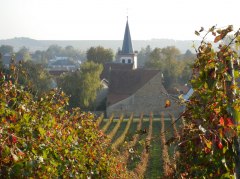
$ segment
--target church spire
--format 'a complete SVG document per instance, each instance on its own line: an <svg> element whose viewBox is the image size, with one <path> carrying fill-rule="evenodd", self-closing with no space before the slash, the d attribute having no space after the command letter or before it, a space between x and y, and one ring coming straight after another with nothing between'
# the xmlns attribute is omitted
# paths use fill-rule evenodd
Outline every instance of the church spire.
<svg viewBox="0 0 240 179"><path fill-rule="evenodd" d="M128 23L128 17L127 15L127 20L125 30L124 38L122 48L122 53L125 54L133 54L133 51L131 38L130 31Z"/></svg>

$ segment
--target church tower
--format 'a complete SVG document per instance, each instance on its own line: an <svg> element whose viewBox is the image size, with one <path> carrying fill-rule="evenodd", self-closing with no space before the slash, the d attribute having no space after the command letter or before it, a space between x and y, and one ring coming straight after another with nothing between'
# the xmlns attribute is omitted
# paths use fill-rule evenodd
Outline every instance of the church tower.
<svg viewBox="0 0 240 179"><path fill-rule="evenodd" d="M127 64L133 64L133 69L136 69L137 67L137 52L134 52L133 50L131 38L129 26L128 22L128 18L127 20L125 30L124 37L123 41L122 50L119 50L117 57L117 61L118 63Z"/></svg>

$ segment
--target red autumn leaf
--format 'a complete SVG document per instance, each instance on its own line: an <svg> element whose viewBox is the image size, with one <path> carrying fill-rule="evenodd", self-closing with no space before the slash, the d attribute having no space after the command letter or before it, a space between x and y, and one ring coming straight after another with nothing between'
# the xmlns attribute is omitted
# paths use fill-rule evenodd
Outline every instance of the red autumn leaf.
<svg viewBox="0 0 240 179"><path fill-rule="evenodd" d="M221 149L223 149L223 145L220 141L218 144L218 148Z"/></svg>
<svg viewBox="0 0 240 179"><path fill-rule="evenodd" d="M224 126L224 118L222 116L219 120L219 124L222 126Z"/></svg>
<svg viewBox="0 0 240 179"><path fill-rule="evenodd" d="M227 123L228 128L229 127L233 126L233 123L231 118L228 118L226 119Z"/></svg>
<svg viewBox="0 0 240 179"><path fill-rule="evenodd" d="M14 143L13 144L17 143L18 139L17 141L17 137L12 134L9 138L10 138L10 142Z"/></svg>
<svg viewBox="0 0 240 179"><path fill-rule="evenodd" d="M204 150L206 154L210 153L211 151L209 148L205 147Z"/></svg>

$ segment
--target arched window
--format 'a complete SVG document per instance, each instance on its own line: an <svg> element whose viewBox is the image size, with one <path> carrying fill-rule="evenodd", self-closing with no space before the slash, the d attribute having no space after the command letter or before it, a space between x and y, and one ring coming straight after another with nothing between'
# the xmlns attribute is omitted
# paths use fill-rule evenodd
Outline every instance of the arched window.
<svg viewBox="0 0 240 179"><path fill-rule="evenodd" d="M128 59L128 63L130 64L131 63L131 59Z"/></svg>
<svg viewBox="0 0 240 179"><path fill-rule="evenodd" d="M122 63L125 63L125 59L122 59Z"/></svg>

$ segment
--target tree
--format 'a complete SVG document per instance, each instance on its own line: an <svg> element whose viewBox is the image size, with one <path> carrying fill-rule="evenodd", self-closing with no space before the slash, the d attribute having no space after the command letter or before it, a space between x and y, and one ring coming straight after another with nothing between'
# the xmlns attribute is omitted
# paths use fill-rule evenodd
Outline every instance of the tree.
<svg viewBox="0 0 240 179"><path fill-rule="evenodd" d="M13 54L14 51L12 46L8 45L1 45L0 48L0 53L3 55L7 54L5 53Z"/></svg>
<svg viewBox="0 0 240 179"><path fill-rule="evenodd" d="M22 47L16 54L16 56L18 56L22 58L21 60L26 61L31 60L31 58L30 54L29 49L25 48L27 47Z"/></svg>
<svg viewBox="0 0 240 179"><path fill-rule="evenodd" d="M62 47L61 47L57 45L52 45L47 49L46 54L47 59L52 59L56 57L54 56L63 56L62 50L63 51Z"/></svg>
<svg viewBox="0 0 240 179"><path fill-rule="evenodd" d="M144 67L146 62L149 60L150 54L152 50L150 46L150 45L146 46L145 48L141 48L141 49L138 54L138 66L143 67Z"/></svg>
<svg viewBox="0 0 240 179"><path fill-rule="evenodd" d="M238 46L240 43L239 29L234 35L234 37L228 45L220 43L217 50L214 49L212 44L206 41L207 34L211 33L215 38L213 43L218 43L228 34L233 31L233 27L229 26L224 29L218 29L214 26L206 32L200 46L196 50L197 54L197 58L194 64L193 74L191 82L194 92L192 96L187 103L186 109L182 116L184 117L185 125L183 126L178 145L178 150L180 154L180 157L178 161L178 178L234 178L234 174L239 179L240 175L240 151L239 144L240 102L240 97L239 84L235 83L235 77L239 79L239 75L238 52L231 47L235 40ZM196 32L198 35L200 32Z"/></svg>
<svg viewBox="0 0 240 179"><path fill-rule="evenodd" d="M173 88L177 85L178 86L179 85L179 81L181 78L181 76L184 68L185 68L184 64L185 65L182 61L178 60L178 56L180 55L180 51L177 48L173 47L166 47L166 48L159 49L161 48L156 48L152 51L151 52L149 56L149 60L147 62L146 60L145 67L147 68L158 69L162 71L164 78L164 83L165 87L169 90Z"/></svg>
<svg viewBox="0 0 240 179"><path fill-rule="evenodd" d="M73 72L67 74L63 76L58 80L58 84L63 90L66 94L70 96L70 107L80 107L84 109L91 109L93 106L94 102L96 98L97 92L101 87L100 75L103 69L102 65L101 64L97 64L91 61L87 62L89 61L85 62L80 66L80 70Z"/></svg>
<svg viewBox="0 0 240 179"><path fill-rule="evenodd" d="M106 49L100 46L96 47L91 47L91 48L87 50L87 59L88 61L92 61L96 63L99 63L104 64L104 63L113 61L114 54L113 53L112 49Z"/></svg>
<svg viewBox="0 0 240 179"><path fill-rule="evenodd" d="M37 64L32 61L27 61L19 64L18 71L18 80L19 84L20 84L27 87L31 90L33 94L38 94L36 95L40 96L48 91L52 88L52 81L49 74L46 70L42 65L43 64Z"/></svg>
<svg viewBox="0 0 240 179"><path fill-rule="evenodd" d="M150 68L163 70L164 66L164 60L162 54L162 49L160 48L156 48L149 54L149 58L145 63L145 67Z"/></svg>
<svg viewBox="0 0 240 179"><path fill-rule="evenodd" d="M47 64L48 61L46 55L46 53L47 52L38 50L34 52L32 56L32 58L36 63Z"/></svg>
<svg viewBox="0 0 240 179"><path fill-rule="evenodd" d="M46 59L51 60L49 59L54 59L56 57L67 57L73 59L75 61L83 60L87 57L85 57L85 53L82 52L82 51L74 49L74 47L70 46L65 46L67 47L63 48L57 45L52 45L45 51L43 51L43 54Z"/></svg>

